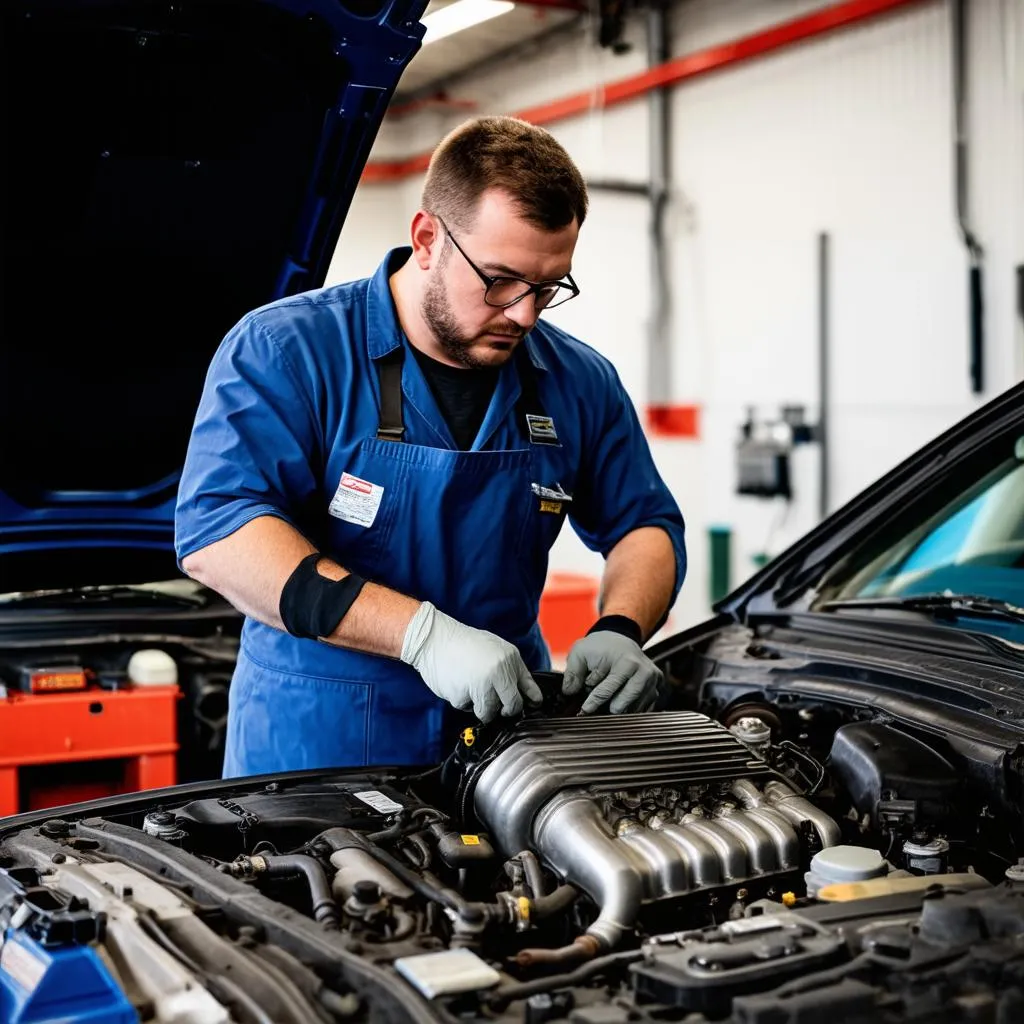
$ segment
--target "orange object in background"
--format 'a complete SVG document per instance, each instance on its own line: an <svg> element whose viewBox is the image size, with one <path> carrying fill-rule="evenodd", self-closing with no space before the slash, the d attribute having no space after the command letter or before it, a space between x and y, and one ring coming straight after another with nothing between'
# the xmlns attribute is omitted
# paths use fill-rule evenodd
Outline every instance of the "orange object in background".
<svg viewBox="0 0 1024 1024"><path fill-rule="evenodd" d="M573 643L585 634L598 618L598 600L600 580L581 574L553 572L549 576L540 600L539 623L544 637L556 665L563 663Z"/></svg>
<svg viewBox="0 0 1024 1024"><path fill-rule="evenodd" d="M84 795L102 796L170 786L176 783L177 730L175 705L180 696L177 685L167 686L142 686L112 692L95 687L85 691L29 694L12 691L0 703L0 816L77 801ZM40 766L62 766L62 770L34 771ZM90 762L85 768L74 763Z"/></svg>
<svg viewBox="0 0 1024 1024"><path fill-rule="evenodd" d="M23 688L32 693L79 690L87 689L88 679L84 669L75 666L66 668L40 668L25 670Z"/></svg>

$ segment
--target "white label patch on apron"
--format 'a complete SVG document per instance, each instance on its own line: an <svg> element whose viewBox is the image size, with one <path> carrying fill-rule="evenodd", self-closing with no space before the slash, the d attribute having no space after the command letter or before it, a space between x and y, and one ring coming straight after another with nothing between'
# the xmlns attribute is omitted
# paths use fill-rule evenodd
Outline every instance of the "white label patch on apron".
<svg viewBox="0 0 1024 1024"><path fill-rule="evenodd" d="M373 525L380 506L384 491L383 487L353 476L344 472L335 495L329 507L329 513L339 519L367 528Z"/></svg>
<svg viewBox="0 0 1024 1024"><path fill-rule="evenodd" d="M391 799L379 791L371 790L359 792L353 794L356 798L379 812L386 814L391 814L403 809L402 805Z"/></svg>

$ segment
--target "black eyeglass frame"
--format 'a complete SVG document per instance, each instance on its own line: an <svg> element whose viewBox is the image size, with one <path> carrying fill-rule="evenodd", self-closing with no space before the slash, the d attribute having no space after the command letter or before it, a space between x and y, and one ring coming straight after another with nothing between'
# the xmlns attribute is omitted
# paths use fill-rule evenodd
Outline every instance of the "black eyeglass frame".
<svg viewBox="0 0 1024 1024"><path fill-rule="evenodd" d="M537 308L544 310L555 308L575 298L580 294L580 290L569 273L564 280L551 280L534 283L520 277L505 275L489 276L475 264L455 238L446 224L439 216L435 215L444 229L447 236L471 268L485 285L484 302L493 308L508 308L525 299L528 295L533 294L540 298L540 290L554 286L570 291L569 295L553 303L549 303ZM497 303L489 301L487 294L498 281L516 281L526 286L526 290L516 298L506 303Z"/></svg>

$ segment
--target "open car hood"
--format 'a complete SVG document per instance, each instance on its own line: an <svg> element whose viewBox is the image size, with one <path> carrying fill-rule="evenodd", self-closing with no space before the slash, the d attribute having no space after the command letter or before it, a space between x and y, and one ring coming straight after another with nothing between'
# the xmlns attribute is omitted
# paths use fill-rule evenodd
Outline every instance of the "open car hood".
<svg viewBox="0 0 1024 1024"><path fill-rule="evenodd" d="M818 525L714 606L714 612L743 621L749 612L781 610L813 587L831 565L875 532L910 502L924 497L958 467L970 461L993 437L1010 430L1024 430L1024 382L1008 389L919 450Z"/></svg>
<svg viewBox="0 0 1024 1024"><path fill-rule="evenodd" d="M187 0L182 3L39 0L4 4L7 185L4 211L0 407L0 570L29 556L67 557L72 577L78 551L101 551L108 579L130 578L140 557L172 554L175 490L207 365L222 336L244 312L277 298L322 285L354 191L398 78L421 44L423 0ZM80 583L48 576L49 585Z"/></svg>

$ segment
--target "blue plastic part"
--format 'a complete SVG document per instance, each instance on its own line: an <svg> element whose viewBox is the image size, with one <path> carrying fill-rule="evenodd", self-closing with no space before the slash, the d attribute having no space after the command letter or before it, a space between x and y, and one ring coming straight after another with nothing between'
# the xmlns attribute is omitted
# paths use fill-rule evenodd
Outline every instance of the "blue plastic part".
<svg viewBox="0 0 1024 1024"><path fill-rule="evenodd" d="M88 946L71 945L50 949L45 948L23 933L9 928L0 955L0 1021L4 1024L138 1024L138 1016L94 949Z"/></svg>

